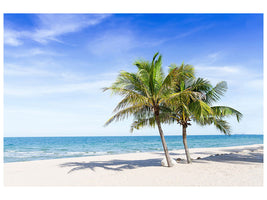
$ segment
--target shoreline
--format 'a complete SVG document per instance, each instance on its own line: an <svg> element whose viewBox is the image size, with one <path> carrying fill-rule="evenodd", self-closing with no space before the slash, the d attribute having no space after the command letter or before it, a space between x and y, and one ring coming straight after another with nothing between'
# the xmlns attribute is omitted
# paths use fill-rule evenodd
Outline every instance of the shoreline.
<svg viewBox="0 0 267 200"><path fill-rule="evenodd" d="M182 160L174 166L170 168L161 166L161 160L165 157L163 152L147 152L103 155L79 157L65 158L4 163L4 185L7 186L212 186L263 186L263 144L255 144L253 145L207 148L191 148L190 153L193 160L193 164L186 164L184 149L170 151L170 156L175 159L179 158Z"/></svg>
<svg viewBox="0 0 267 200"><path fill-rule="evenodd" d="M136 152L131 152L119 153L109 154L97 155L79 156L56 158L46 159L36 160L22 161L8 162L4 162L4 164L13 163L29 162L38 161L56 160L63 159L83 158L85 158L99 156L105 156L120 155L131 154L148 153L163 153L163 149L161 150L154 151ZM264 145L262 144L253 144L251 145L241 145L235 146L237 145L231 146L213 147L208 147L198 148L200 147L190 148L189 146L189 150L191 154L192 149L194 153L194 149L206 149L204 150L212 149L225 148L229 148L234 147L239 148L256 145ZM175 153L176 152L184 151L184 148L180 149L174 150L169 150L170 153L173 152Z"/></svg>

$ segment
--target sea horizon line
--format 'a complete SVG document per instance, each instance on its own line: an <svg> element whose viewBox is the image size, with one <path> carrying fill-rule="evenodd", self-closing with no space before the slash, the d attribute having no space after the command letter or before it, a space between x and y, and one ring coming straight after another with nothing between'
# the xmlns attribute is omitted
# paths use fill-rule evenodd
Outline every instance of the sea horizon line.
<svg viewBox="0 0 267 200"><path fill-rule="evenodd" d="M20 137L21 138L25 138L30 137L28 138L37 137L43 138L54 137L156 137L160 135L99 135L90 135L86 136L76 135L78 136L72 135L74 136L3 136L3 138L16 138ZM232 134L228 135L220 134L202 134L200 135L196 134L188 135L188 137L193 136L225 136L242 135L259 135L263 136L265 134L257 134L247 133L243 133L241 134ZM181 135L165 135L165 137L172 136L183 136Z"/></svg>

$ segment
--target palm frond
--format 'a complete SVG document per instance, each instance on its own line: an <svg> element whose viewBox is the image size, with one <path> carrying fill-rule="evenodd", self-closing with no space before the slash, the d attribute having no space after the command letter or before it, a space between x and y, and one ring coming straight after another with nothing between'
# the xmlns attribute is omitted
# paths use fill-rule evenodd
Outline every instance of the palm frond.
<svg viewBox="0 0 267 200"><path fill-rule="evenodd" d="M195 119L201 122L205 121L205 117L206 118L211 115L212 115L212 110L205 102L201 100L196 100L198 101L191 102L188 107L189 107L190 111L193 113Z"/></svg>
<svg viewBox="0 0 267 200"><path fill-rule="evenodd" d="M214 102L216 102L220 100L221 96L225 95L224 94L227 90L227 83L224 81L219 82L215 87L214 87L209 91L206 93L205 103L206 102L210 105Z"/></svg>
<svg viewBox="0 0 267 200"><path fill-rule="evenodd" d="M230 126L228 122L220 118L219 118L212 116L208 116L204 117L204 119L200 121L201 120L197 120L194 118L192 118L194 122L195 121L198 124L202 126L207 125L211 125L213 124L218 130L227 135L230 135L231 130Z"/></svg>
<svg viewBox="0 0 267 200"><path fill-rule="evenodd" d="M196 78L198 79L193 79L193 81L191 81L192 79L185 82L186 84L186 88L190 88L190 90L195 91L201 92L204 93L209 92L212 87L209 81L205 79L201 78Z"/></svg>
<svg viewBox="0 0 267 200"><path fill-rule="evenodd" d="M132 105L141 104L141 103L145 105L151 104L151 102L149 102L149 99L141 95L134 93L130 93L126 95L124 99L121 100L115 108L113 112L116 112L120 110L120 109L124 109L126 107Z"/></svg>
<svg viewBox="0 0 267 200"><path fill-rule="evenodd" d="M243 115L238 111L230 107L224 106L212 106L211 108L213 112L213 116L214 115L218 117L224 117L231 116L235 116L238 122L242 119Z"/></svg>
<svg viewBox="0 0 267 200"><path fill-rule="evenodd" d="M200 92L196 92L189 90L185 89L187 90L185 90L171 94L166 98L162 98L160 102L160 103L164 103L163 102L169 105L175 105L179 106L181 103L186 102L188 105L191 101L195 101L199 99L200 99L202 94Z"/></svg>
<svg viewBox="0 0 267 200"><path fill-rule="evenodd" d="M109 124L115 120L115 121L119 121L124 119L127 118L140 110L145 105L141 104L136 104L138 105L134 105L121 110L111 117L104 125L105 126L109 125Z"/></svg>
<svg viewBox="0 0 267 200"><path fill-rule="evenodd" d="M141 128L149 126L150 127L154 128L156 124L156 122L155 117L151 115L149 118L149 116L145 117L140 115L139 116L135 116L135 120L132 124L131 127L130 132L132 132L135 130L133 129L139 130ZM171 117L170 118L170 113L166 112L160 112L159 117L161 123L170 124L176 121L176 119Z"/></svg>
<svg viewBox="0 0 267 200"><path fill-rule="evenodd" d="M215 118L213 121L214 124L217 129L227 135L230 135L231 130L230 126L228 122L224 120Z"/></svg>
<svg viewBox="0 0 267 200"><path fill-rule="evenodd" d="M177 71L177 78L176 82L180 83L180 81L184 81L189 78L194 78L195 76L195 71L193 66L191 65L186 64L186 65L183 63L179 66L175 64L171 64L170 67L170 69L175 68L179 69Z"/></svg>
<svg viewBox="0 0 267 200"><path fill-rule="evenodd" d="M165 96L169 94L170 93L172 88L174 87L176 82L175 82L177 75L178 68L173 68L171 69L170 69L168 74L162 82L161 86L158 91L158 96L161 95Z"/></svg>

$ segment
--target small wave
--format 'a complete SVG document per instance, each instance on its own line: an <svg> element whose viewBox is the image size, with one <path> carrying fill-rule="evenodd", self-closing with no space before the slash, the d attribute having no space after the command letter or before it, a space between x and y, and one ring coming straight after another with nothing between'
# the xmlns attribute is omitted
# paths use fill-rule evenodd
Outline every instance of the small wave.
<svg viewBox="0 0 267 200"><path fill-rule="evenodd" d="M70 155L81 155L85 153L86 152L68 152L65 154Z"/></svg>
<svg viewBox="0 0 267 200"><path fill-rule="evenodd" d="M95 155L103 155L107 154L107 152L95 152Z"/></svg>
<svg viewBox="0 0 267 200"><path fill-rule="evenodd" d="M115 154L117 152L115 151L107 151L107 154Z"/></svg>
<svg viewBox="0 0 267 200"><path fill-rule="evenodd" d="M39 150L44 151L46 151L50 149L48 148L42 148Z"/></svg>
<svg viewBox="0 0 267 200"><path fill-rule="evenodd" d="M23 158L38 157L46 156L50 154L51 154L51 152L37 151L24 152L8 151L9 152L4 152L4 156L7 157L12 158L10 157L17 158Z"/></svg>
<svg viewBox="0 0 267 200"><path fill-rule="evenodd" d="M48 152L45 154L50 155L55 155L55 153L53 152Z"/></svg>
<svg viewBox="0 0 267 200"><path fill-rule="evenodd" d="M5 151L5 153L13 152L17 152L14 150L9 150Z"/></svg>
<svg viewBox="0 0 267 200"><path fill-rule="evenodd" d="M68 151L69 149L64 148L62 149L57 149L60 151Z"/></svg>

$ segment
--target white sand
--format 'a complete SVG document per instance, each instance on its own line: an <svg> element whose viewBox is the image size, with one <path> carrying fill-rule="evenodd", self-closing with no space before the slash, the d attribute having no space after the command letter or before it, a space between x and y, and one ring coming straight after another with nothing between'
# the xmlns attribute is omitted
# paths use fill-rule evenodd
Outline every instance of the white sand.
<svg viewBox="0 0 267 200"><path fill-rule="evenodd" d="M138 153L114 155L99 156L72 158L25 162L7 163L4 164L4 185L7 186L263 186L263 145L259 144L255 145L218 148L206 148L190 149L191 157L194 159L192 164L186 164L185 160L181 160L178 164L171 168L161 166L160 163L164 157L163 153L153 152L155 153ZM175 159L180 158L185 159L184 150L179 150L170 152L171 157ZM201 157L201 159L196 158Z"/></svg>

